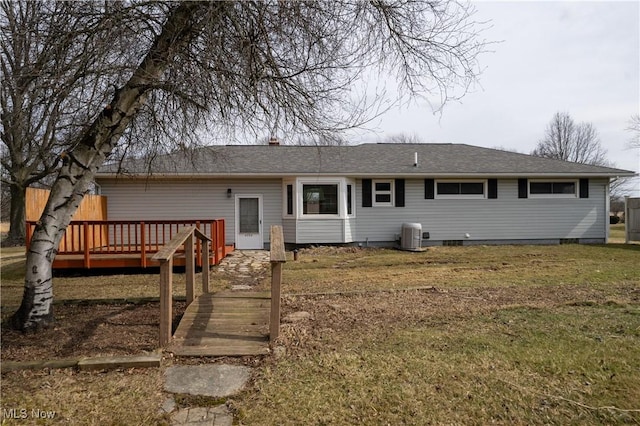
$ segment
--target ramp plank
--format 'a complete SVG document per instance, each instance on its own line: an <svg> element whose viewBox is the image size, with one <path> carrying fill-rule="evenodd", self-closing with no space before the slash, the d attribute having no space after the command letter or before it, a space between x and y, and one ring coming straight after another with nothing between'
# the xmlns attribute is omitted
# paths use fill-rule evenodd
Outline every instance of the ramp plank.
<svg viewBox="0 0 640 426"><path fill-rule="evenodd" d="M262 355L269 352L269 335L270 297L269 293L261 292L225 292L203 294L190 305L185 312L176 331L172 342L167 350L179 356L237 356Z"/></svg>

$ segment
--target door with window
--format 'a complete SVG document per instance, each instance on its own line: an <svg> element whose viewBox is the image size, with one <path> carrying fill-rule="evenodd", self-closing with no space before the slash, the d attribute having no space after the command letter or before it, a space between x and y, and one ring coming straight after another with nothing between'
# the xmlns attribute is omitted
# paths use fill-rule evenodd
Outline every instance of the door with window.
<svg viewBox="0 0 640 426"><path fill-rule="evenodd" d="M262 195L236 195L235 202L235 241L236 249L264 249L262 227Z"/></svg>

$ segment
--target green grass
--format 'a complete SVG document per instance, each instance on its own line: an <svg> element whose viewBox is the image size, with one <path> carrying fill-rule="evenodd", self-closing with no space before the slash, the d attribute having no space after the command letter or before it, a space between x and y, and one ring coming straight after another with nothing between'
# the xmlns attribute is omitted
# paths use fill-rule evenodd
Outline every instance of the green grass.
<svg viewBox="0 0 640 426"><path fill-rule="evenodd" d="M640 245L609 244L605 245L507 246L433 247L422 253L405 252L387 249L365 249L361 251L318 255L302 253L298 262L289 262L285 265L283 279L283 292L288 293L304 293L391 289L434 286L439 288L485 286L501 287L516 285L540 285L575 284L601 286L613 282L640 282L638 263L640 256Z"/></svg>
<svg viewBox="0 0 640 426"><path fill-rule="evenodd" d="M262 371L252 392L237 404L245 424L490 424L627 424L640 422L640 307L605 304L594 306L562 306L552 309L513 308L451 322L445 327L402 327L385 336L374 334L354 345L347 335L335 342L332 350L320 350L298 358L289 358Z"/></svg>
<svg viewBox="0 0 640 426"><path fill-rule="evenodd" d="M618 223L620 224L610 225L610 230L609 243L625 243L625 223Z"/></svg>

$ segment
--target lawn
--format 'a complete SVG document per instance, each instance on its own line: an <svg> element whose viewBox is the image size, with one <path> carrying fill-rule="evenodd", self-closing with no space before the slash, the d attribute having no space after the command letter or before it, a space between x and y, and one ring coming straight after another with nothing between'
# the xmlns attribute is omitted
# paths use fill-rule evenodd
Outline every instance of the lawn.
<svg viewBox="0 0 640 426"><path fill-rule="evenodd" d="M297 262L288 262L284 268L283 292L292 294L399 289L433 286L438 288L486 286L490 287L531 286L584 285L594 287L607 287L612 283L637 282L639 270L640 245L609 244L604 246L592 245L500 246L429 247L425 252L405 252L389 249L372 250L352 248L336 249L326 248L302 251Z"/></svg>
<svg viewBox="0 0 640 426"><path fill-rule="evenodd" d="M283 317L298 311L308 311L311 319L282 323L280 343L287 349L284 355L245 361L257 367L250 387L227 403L235 410L239 424L255 425L276 424L640 424L640 245L602 245L433 247L421 253L379 249L335 248L319 247L300 251L299 261L285 263L283 283ZM2 407L37 407L58 412L58 421L76 424L159 424L167 419L156 412L163 400L161 370L85 373L63 370L3 374ZM157 295L157 274L54 278L56 299L144 297ZM19 303L21 292L21 255L2 250L2 303L4 316ZM224 276L217 285L226 285Z"/></svg>
<svg viewBox="0 0 640 426"><path fill-rule="evenodd" d="M311 314L310 321L283 324L282 341L289 351L285 357L262 368L253 387L234 403L243 424L636 424L640 422L640 246L609 245L603 246L564 245L558 246L518 246L436 247L419 254L380 249L372 250L319 248L300 252L299 261L284 265L285 314L302 310Z"/></svg>

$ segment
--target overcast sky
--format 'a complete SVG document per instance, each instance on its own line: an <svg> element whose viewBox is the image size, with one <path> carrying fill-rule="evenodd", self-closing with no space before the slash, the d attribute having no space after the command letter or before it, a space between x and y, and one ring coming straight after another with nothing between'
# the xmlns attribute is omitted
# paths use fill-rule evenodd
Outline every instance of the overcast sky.
<svg viewBox="0 0 640 426"><path fill-rule="evenodd" d="M481 56L481 64L485 69L480 78L480 85L459 102L448 104L441 115L433 113L426 102L388 112L374 124L382 137L396 133L416 134L423 142L462 143L488 147L501 147L529 154L543 136L545 128L556 111L568 112L577 122L591 122L596 128L610 160L619 168L638 172L640 168L640 150L625 149L631 134L625 130L632 115L640 113L640 2L590 2L584 1L562 2L475 2L477 21L491 20L492 27L484 33L486 39L500 42L491 47L492 51ZM634 194L640 194L640 178L634 186ZM371 141L373 135L367 134L363 141Z"/></svg>

